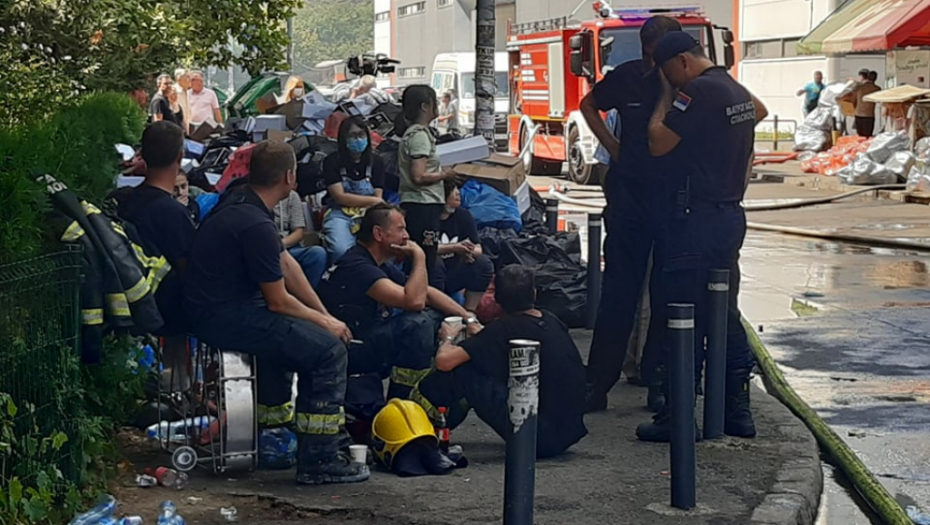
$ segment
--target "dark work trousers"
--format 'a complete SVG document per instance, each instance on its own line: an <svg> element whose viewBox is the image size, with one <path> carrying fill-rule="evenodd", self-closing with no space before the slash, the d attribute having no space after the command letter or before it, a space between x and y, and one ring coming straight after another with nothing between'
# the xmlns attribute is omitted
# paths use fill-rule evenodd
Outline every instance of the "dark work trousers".
<svg viewBox="0 0 930 525"><path fill-rule="evenodd" d="M868 138L874 136L875 118L873 117L861 117L857 116L854 118L857 134L858 136Z"/></svg>
<svg viewBox="0 0 930 525"><path fill-rule="evenodd" d="M378 323L363 333L355 333L356 338L362 341L362 345L351 345L349 349L348 370L349 375L361 375L376 374L382 378L391 377L387 399L397 397L405 400L412 389L431 369L436 350L436 335L441 318L438 312L428 310L423 312L405 312ZM350 393L349 397L356 399L355 393Z"/></svg>
<svg viewBox="0 0 930 525"><path fill-rule="evenodd" d="M605 266L602 283L602 290L587 367L587 380L595 395L605 395L619 380L641 296L650 254L653 253L653 268L650 279L650 302L652 310L648 335L643 357L642 374L644 379L649 379L654 371L646 369L658 361L649 355L662 347L656 340L663 332L652 327L666 323L662 310L661 288L664 247L666 200L661 185L654 181L647 183L627 177L610 182L608 207L605 211L606 239L604 245ZM641 177L659 176L651 173L637 175ZM610 173L607 179L618 174Z"/></svg>
<svg viewBox="0 0 930 525"><path fill-rule="evenodd" d="M466 363L449 372L432 371L421 381L409 398L421 405L430 417L434 419L438 418L438 407L447 407L448 412L447 421L449 428L453 429L464 421L470 409L474 409L479 418L494 430L504 440L512 424L509 417L507 380L479 373L473 363ZM565 451L572 443L561 445L556 442L557 432L553 432L543 418L539 418L537 433L537 457L542 458L555 456Z"/></svg>
<svg viewBox="0 0 930 525"><path fill-rule="evenodd" d="M407 229L411 239L422 247L426 256L426 266L431 286L440 290L444 289L444 283L440 281L436 271L438 243L440 239L441 215L444 209L444 204L421 204L408 202L400 204L405 213Z"/></svg>
<svg viewBox="0 0 930 525"><path fill-rule="evenodd" d="M452 258L443 261L443 269L445 286L444 291L450 295L457 293L463 290L473 292L483 292L487 290L494 275L493 262L486 256L482 254L477 256L472 264L462 260L458 260L451 264ZM461 258L456 254L455 259Z"/></svg>
<svg viewBox="0 0 930 525"><path fill-rule="evenodd" d="M273 313L263 303L232 305L218 309L193 321L194 334L210 345L221 349L239 351L254 355L257 359L259 423L264 426L292 424L296 432L313 436L313 455L320 460L330 459L337 452L339 427L345 424L343 406L346 391L347 355L346 347L333 335L311 322ZM296 416L291 409L292 383L289 379L292 373L298 373Z"/></svg>
<svg viewBox="0 0 930 525"><path fill-rule="evenodd" d="M743 327L738 302L740 280L739 253L746 233L746 219L744 209L737 203L716 204L708 203L690 207L688 214L679 209L673 212L673 216L669 223L668 246L664 278L667 303L695 304L695 337L694 341L696 370L702 369L707 329L708 271L712 269L729 269L729 291L727 321L727 371L751 368L754 364L746 333Z"/></svg>

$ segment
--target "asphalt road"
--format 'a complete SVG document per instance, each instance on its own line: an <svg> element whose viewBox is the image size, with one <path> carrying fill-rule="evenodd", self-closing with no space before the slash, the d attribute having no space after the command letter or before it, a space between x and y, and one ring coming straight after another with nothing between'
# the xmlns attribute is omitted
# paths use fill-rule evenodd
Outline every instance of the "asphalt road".
<svg viewBox="0 0 930 525"><path fill-rule="evenodd" d="M741 304L745 316L763 329L762 338L796 391L837 431L901 504L930 507L930 450L926 446L930 433L930 340L927 314L930 309L930 255L856 246L750 231L742 253L743 282ZM855 506L849 494L826 466L828 476L818 524L830 525L862 525L876 523Z"/></svg>

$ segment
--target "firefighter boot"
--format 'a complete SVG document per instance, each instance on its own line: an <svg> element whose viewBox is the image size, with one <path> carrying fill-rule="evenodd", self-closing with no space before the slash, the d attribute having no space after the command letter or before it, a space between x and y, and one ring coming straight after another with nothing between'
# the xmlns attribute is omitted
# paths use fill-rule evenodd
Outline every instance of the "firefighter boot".
<svg viewBox="0 0 930 525"><path fill-rule="evenodd" d="M336 441L333 436L314 435L298 433L297 470L296 480L297 484L314 485L337 483L351 483L365 481L371 476L367 465L352 463L347 456L335 450Z"/></svg>
<svg viewBox="0 0 930 525"><path fill-rule="evenodd" d="M751 438L757 435L750 407L749 378L751 369L746 369L728 370L726 380L725 415L724 433L729 436L745 438Z"/></svg>
<svg viewBox="0 0 930 525"><path fill-rule="evenodd" d="M666 396L659 386L653 385L649 385L647 395L647 406L650 411L654 413L658 413L664 410L666 406Z"/></svg>

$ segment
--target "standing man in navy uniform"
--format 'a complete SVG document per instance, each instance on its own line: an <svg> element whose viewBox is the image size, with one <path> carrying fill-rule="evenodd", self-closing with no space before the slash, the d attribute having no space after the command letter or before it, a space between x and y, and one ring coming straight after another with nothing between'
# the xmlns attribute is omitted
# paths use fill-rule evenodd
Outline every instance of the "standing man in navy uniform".
<svg viewBox="0 0 930 525"><path fill-rule="evenodd" d="M611 299L600 303L587 368L588 393L587 411L605 410L607 406L607 394L619 379L642 291L650 254L653 253L653 271L650 278L650 301L653 308L649 333L644 351L641 376L648 384L653 385L664 325L664 308L660 292L664 227L666 219L665 186L660 167L662 160L651 156L648 147L647 127L661 93L661 83L653 62L653 51L663 36L672 31L681 32L681 23L669 17L655 16L646 21L640 32L643 58L623 63L607 74L581 102L580 109L592 131L611 156L610 167L603 187L607 203L604 216L607 235L604 248L605 268L602 285L602 297ZM620 137L615 137L607 127L598 112L616 109L620 120ZM658 411L665 403L658 389L650 387L649 407Z"/></svg>
<svg viewBox="0 0 930 525"><path fill-rule="evenodd" d="M741 204L748 182L754 147L754 127L768 114L763 104L721 67L716 67L696 40L683 31L666 34L657 46L654 56L663 85L662 96L650 121L648 131L649 147L652 154L660 157L673 153L676 169L670 171L669 187L673 201L668 227L667 250L664 272L667 302L672 303L690 303L696 306L695 351L701 357L706 329L706 287L708 270L718 268L730 269L728 317L726 399L724 433L737 437L753 437L756 432L750 408L749 375L754 363L737 303L740 278L738 259L746 230L746 216ZM644 441L667 441L669 436L669 416L661 412L651 424L640 425L636 434Z"/></svg>

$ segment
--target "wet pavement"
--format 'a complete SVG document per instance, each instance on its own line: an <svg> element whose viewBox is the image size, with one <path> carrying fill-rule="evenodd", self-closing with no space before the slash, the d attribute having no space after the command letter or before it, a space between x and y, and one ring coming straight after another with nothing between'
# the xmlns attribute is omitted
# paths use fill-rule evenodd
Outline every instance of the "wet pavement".
<svg viewBox="0 0 930 525"><path fill-rule="evenodd" d="M930 508L930 357L930 276L928 272L930 254L850 245L760 232L749 232L742 254L743 282L741 300L742 313L758 328L762 326L761 337L796 391L829 423L900 503ZM863 525L875 522L856 506L848 490L833 476L832 467L825 466L827 479L818 523L825 525Z"/></svg>

